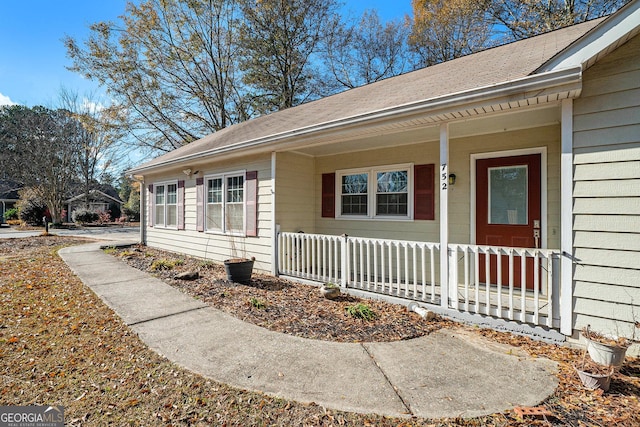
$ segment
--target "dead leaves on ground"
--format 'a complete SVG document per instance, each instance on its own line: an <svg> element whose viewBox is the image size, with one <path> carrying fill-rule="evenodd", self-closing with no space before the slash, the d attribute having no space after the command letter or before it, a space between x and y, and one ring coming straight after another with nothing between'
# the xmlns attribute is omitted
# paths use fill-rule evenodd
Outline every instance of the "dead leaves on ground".
<svg viewBox="0 0 640 427"><path fill-rule="evenodd" d="M321 296L317 287L292 282L264 274L253 274L250 285L242 285L228 282L222 265L212 263L142 246L110 251L131 266L151 274L208 304L246 321L268 329L305 338L345 342L380 342L404 340L425 335L442 328L451 327L454 323L443 319L427 320L401 306L373 300L363 300L342 294L337 300L329 300ZM376 316L371 320L362 320L348 314L347 308L359 302L366 303ZM176 280L175 276L186 271L199 271L199 278L192 281ZM160 261L174 266L167 270L157 270L152 267Z"/></svg>
<svg viewBox="0 0 640 427"><path fill-rule="evenodd" d="M102 302L77 279L57 256L55 251L62 245L82 242L73 238L40 237L0 241L0 327L0 401L5 405L56 404L65 406L67 425L194 425L367 426L507 426L550 425L543 420L519 418L515 413L497 414L481 418L436 420L396 419L372 415L361 415L327 410L315 404L306 405L231 388L183 370L149 350ZM552 425L586 426L590 425L639 426L640 360L629 358L613 379L610 393L599 394L583 389L571 366L581 355L581 351L541 343L509 334L469 328L494 340L521 347L531 354L560 362L560 388L543 405L555 415L549 419ZM265 280L262 286L266 294L283 285ZM236 293L236 287L229 286L221 292Z"/></svg>

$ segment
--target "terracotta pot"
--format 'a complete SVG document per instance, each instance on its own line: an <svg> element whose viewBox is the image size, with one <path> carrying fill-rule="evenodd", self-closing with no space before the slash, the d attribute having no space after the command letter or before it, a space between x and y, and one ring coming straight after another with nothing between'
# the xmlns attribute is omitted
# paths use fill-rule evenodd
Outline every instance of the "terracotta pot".
<svg viewBox="0 0 640 427"><path fill-rule="evenodd" d="M252 272L254 261L253 259L229 259L224 261L225 270L227 275L228 280L236 283L245 284L245 285L250 284Z"/></svg>

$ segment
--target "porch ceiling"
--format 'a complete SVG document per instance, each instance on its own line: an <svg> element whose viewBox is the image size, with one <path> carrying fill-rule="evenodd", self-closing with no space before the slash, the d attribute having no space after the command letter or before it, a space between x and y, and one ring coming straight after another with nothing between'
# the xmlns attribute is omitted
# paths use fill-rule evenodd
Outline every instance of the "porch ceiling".
<svg viewBox="0 0 640 427"><path fill-rule="evenodd" d="M439 142L439 125L443 122L450 122L449 130L451 139L545 126L560 123L561 115L559 102L516 108L512 108L507 104L500 104L480 109L468 109L462 112L448 113L381 124L354 128L336 135L326 136L324 141L309 141L308 145L295 147L294 152L311 156L325 156L358 151L363 151L424 142Z"/></svg>

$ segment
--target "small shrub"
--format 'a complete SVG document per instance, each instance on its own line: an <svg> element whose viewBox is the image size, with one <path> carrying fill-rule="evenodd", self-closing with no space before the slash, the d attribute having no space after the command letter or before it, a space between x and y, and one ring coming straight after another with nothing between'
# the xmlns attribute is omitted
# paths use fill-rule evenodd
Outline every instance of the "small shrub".
<svg viewBox="0 0 640 427"><path fill-rule="evenodd" d="M51 215L47 216L48 212L46 205L35 200L29 200L20 206L19 215L20 219L25 222L29 225L36 226L43 226L43 217L45 217L47 221L51 220L50 216Z"/></svg>
<svg viewBox="0 0 640 427"><path fill-rule="evenodd" d="M19 218L19 213L17 208L9 208L11 209L7 209L4 214L4 218L6 221L13 220L18 220Z"/></svg>
<svg viewBox="0 0 640 427"><path fill-rule="evenodd" d="M174 268L175 264L174 262L164 259L154 261L149 268L154 271L167 270L171 270Z"/></svg>
<svg viewBox="0 0 640 427"><path fill-rule="evenodd" d="M249 301L250 305L258 309L262 309L266 308L266 304L262 301L254 297L251 297Z"/></svg>
<svg viewBox="0 0 640 427"><path fill-rule="evenodd" d="M108 223L111 221L111 216L110 211L101 211L97 213L98 218L97 221L99 224L103 224Z"/></svg>
<svg viewBox="0 0 640 427"><path fill-rule="evenodd" d="M368 305L361 303L357 303L359 304L347 306L345 309L349 315L355 318L364 320L369 321L374 319L375 314Z"/></svg>
<svg viewBox="0 0 640 427"><path fill-rule="evenodd" d="M72 212L72 218L73 222L81 224L85 224L97 222L99 220L99 216L96 212L86 209L78 209Z"/></svg>
<svg viewBox="0 0 640 427"><path fill-rule="evenodd" d="M178 260L174 260L173 263L174 266L181 266L185 264L185 261L182 259L176 259Z"/></svg>
<svg viewBox="0 0 640 427"><path fill-rule="evenodd" d="M199 263L199 267L203 269L213 269L216 265L216 263L212 261L208 260L204 260Z"/></svg>

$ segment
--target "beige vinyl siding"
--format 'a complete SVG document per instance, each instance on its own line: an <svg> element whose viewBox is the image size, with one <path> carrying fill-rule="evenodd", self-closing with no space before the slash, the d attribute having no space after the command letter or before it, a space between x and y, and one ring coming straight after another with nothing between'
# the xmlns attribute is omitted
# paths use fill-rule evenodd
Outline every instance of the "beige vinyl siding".
<svg viewBox="0 0 640 427"><path fill-rule="evenodd" d="M435 141L412 144L390 148L349 153L332 156L323 156L315 159L315 207L316 231L320 234L340 235L347 234L352 236L417 241L437 242L439 238L438 206L437 195L435 204L436 220L422 220L418 221L404 220L382 220L376 219L366 220L321 218L322 174L335 172L339 170L363 168L413 163L414 165L425 164L439 164L439 143ZM389 143L393 144L391 137Z"/></svg>
<svg viewBox="0 0 640 427"><path fill-rule="evenodd" d="M315 233L314 220L315 199L314 164L314 157L293 153L276 153L276 224L279 224L282 232L296 232L303 231L307 233Z"/></svg>
<svg viewBox="0 0 640 427"><path fill-rule="evenodd" d="M493 153L505 152L501 155L508 156L510 150L516 150L545 147L547 152L547 200L547 237L546 248L556 249L560 247L560 141L560 125L552 125L537 128L477 136L453 140L450 145L450 162L449 171L457 174L457 181L449 195L449 208L450 214L455 220L450 220L450 241L454 243L469 243L471 230L470 225L471 210L470 199L470 191L475 191L475 178L470 176L470 161L472 154Z"/></svg>
<svg viewBox="0 0 640 427"><path fill-rule="evenodd" d="M453 139L450 142L450 154L449 173L456 173L456 184L450 187L449 198L449 219L450 243L468 243L472 240L470 223L471 213L470 205L472 186L475 181L470 177L471 155L490 152L508 152L513 150L546 147L547 153L547 248L559 248L559 239L560 189L559 185L560 165L560 125L551 125L544 127ZM438 180L436 175L435 221L402 221L335 219L321 218L320 208L322 174L344 169L411 163L415 165L434 163L437 171L439 163L439 141L430 141L392 148L357 152L332 156L318 157L315 162L316 173L315 180L315 204L316 232L322 234L362 236L368 237L439 242L439 197Z"/></svg>
<svg viewBox="0 0 640 427"><path fill-rule="evenodd" d="M640 37L636 37L584 72L584 83L581 97L574 101L574 255L576 259L574 274L574 307L575 329L579 330L588 324L593 328L616 334L632 336L635 311L635 321L640 321Z"/></svg>
<svg viewBox="0 0 640 427"><path fill-rule="evenodd" d="M271 245L272 241L271 212L271 163L270 156L254 156L235 162L201 164L191 170L200 170L199 177L228 172L258 170L258 236L245 238L236 236L232 237L208 232L196 232L196 176L189 178L180 171L174 171L170 174L145 176L145 186L157 182L174 179L185 180L185 230L173 230L156 227L147 228L147 242L149 246L220 262L233 256L256 257L255 269L268 272L271 268Z"/></svg>

